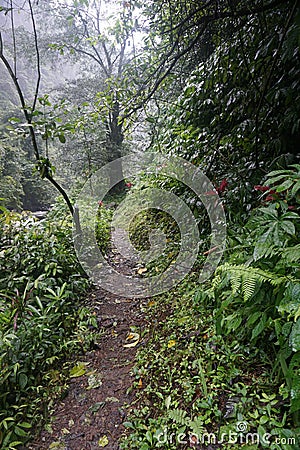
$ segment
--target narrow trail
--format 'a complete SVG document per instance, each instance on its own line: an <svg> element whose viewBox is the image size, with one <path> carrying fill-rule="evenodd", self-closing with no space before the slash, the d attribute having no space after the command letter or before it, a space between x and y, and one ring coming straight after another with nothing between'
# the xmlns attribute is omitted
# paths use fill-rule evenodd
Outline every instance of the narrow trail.
<svg viewBox="0 0 300 450"><path fill-rule="evenodd" d="M52 432L42 431L38 439L26 446L28 450L47 450L52 448L62 450L95 450L104 447L108 450L118 450L120 439L125 430L122 424L126 419L127 412L126 408L134 399L134 389L130 389L133 384L134 378L131 372L133 366L138 345L133 347L123 347L132 342L129 338L132 326L140 336L143 327L144 319L142 309L144 300L119 297L97 288L90 296L89 303L93 308L96 314L100 329L103 333L95 344L95 349L76 358L74 364L87 363L84 367L85 374L79 377L71 378L66 398L55 405L53 417L51 424ZM136 268L121 255L112 250L109 255L111 265L117 267L118 271L128 275L133 274Z"/></svg>

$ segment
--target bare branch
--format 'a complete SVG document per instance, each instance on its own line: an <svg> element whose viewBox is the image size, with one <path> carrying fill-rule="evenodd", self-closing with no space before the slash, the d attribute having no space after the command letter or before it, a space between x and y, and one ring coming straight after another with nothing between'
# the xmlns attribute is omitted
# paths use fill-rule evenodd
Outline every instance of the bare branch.
<svg viewBox="0 0 300 450"><path fill-rule="evenodd" d="M91 46L96 56L93 58L101 67L107 77L109 77L109 71L107 67L105 65L101 56L96 47L92 42L91 45ZM87 38L91 38L90 34L88 29L86 20L83 18L81 13L78 9L78 14L79 16L85 31ZM77 50L76 46L75 48L74 46L74 50ZM85 53L88 54L90 53Z"/></svg>
<svg viewBox="0 0 300 450"><path fill-rule="evenodd" d="M37 143L35 134L33 128L31 124L31 114L28 110L22 90L13 69L5 56L3 52L3 43L2 34L0 31L0 58L7 70L16 88L21 105L25 118L29 126L29 130L31 138L36 159L38 160L40 157Z"/></svg>
<svg viewBox="0 0 300 450"><path fill-rule="evenodd" d="M111 72L112 64L110 55L107 49L105 42L103 42L102 45L107 62L108 70L110 74Z"/></svg>
<svg viewBox="0 0 300 450"><path fill-rule="evenodd" d="M38 40L36 27L32 4L31 0L28 0L30 11L30 15L33 29L34 37L34 42L36 54L37 70L37 78L35 90L33 103L32 108L32 113L35 110L38 97L39 90L41 78L40 59L40 57L38 45Z"/></svg>
<svg viewBox="0 0 300 450"><path fill-rule="evenodd" d="M10 0L11 20L11 24L13 43L13 51L14 67L14 71L16 77L17 75L17 69L16 50L16 41L15 32L14 17L13 0Z"/></svg>

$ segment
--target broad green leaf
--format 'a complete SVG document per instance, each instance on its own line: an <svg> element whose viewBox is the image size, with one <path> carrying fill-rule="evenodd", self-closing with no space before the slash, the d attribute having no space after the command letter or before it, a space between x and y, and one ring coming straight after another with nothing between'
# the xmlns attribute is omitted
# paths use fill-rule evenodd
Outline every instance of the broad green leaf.
<svg viewBox="0 0 300 450"><path fill-rule="evenodd" d="M282 192L290 188L293 184L294 183L293 180L289 180L291 179L287 180L283 183L280 185L276 187L276 192Z"/></svg>
<svg viewBox="0 0 300 450"><path fill-rule="evenodd" d="M19 374L18 378L19 386L22 388L20 389L24 389L28 383L28 378L26 374L22 372L20 373Z"/></svg>
<svg viewBox="0 0 300 450"><path fill-rule="evenodd" d="M79 363L71 369L69 373L70 378L73 378L83 376L86 372L86 364L82 363Z"/></svg>
<svg viewBox="0 0 300 450"><path fill-rule="evenodd" d="M15 426L14 429L14 433L18 436L22 437L26 437L27 436L27 432L21 428L17 426Z"/></svg>
<svg viewBox="0 0 300 450"><path fill-rule="evenodd" d="M291 348L292 346L293 351L299 351L300 349L300 317L294 325L293 325L291 333L289 337L289 341Z"/></svg>
<svg viewBox="0 0 300 450"><path fill-rule="evenodd" d="M283 313L287 313L291 315L295 314L295 316L294 320L298 319L297 315L297 311L299 311L300 305L300 283L294 283L290 282L288 284L284 294L284 296L280 304L279 305L278 310L281 314Z"/></svg>
<svg viewBox="0 0 300 450"><path fill-rule="evenodd" d="M300 218L300 217L297 213L290 211L287 212L282 215L282 219L292 219L299 220Z"/></svg>
<svg viewBox="0 0 300 450"><path fill-rule="evenodd" d="M59 140L61 143L65 143L66 141L65 135L63 134L59 134L58 136Z"/></svg>
<svg viewBox="0 0 300 450"><path fill-rule="evenodd" d="M156 122L155 118L151 117L146 117L146 119L145 120L150 123L155 123Z"/></svg>
<svg viewBox="0 0 300 450"><path fill-rule="evenodd" d="M249 316L247 323L249 325L253 325L261 315L261 312L259 311L257 311L255 312Z"/></svg>
<svg viewBox="0 0 300 450"><path fill-rule="evenodd" d="M27 422L23 422L17 425L21 426L20 427L29 429L30 428L33 426L29 423Z"/></svg>
<svg viewBox="0 0 300 450"><path fill-rule="evenodd" d="M251 339L253 339L255 338L264 331L265 327L266 327L267 319L266 313L265 312L262 316L261 320L259 322L253 330Z"/></svg>
<svg viewBox="0 0 300 450"><path fill-rule="evenodd" d="M258 435L259 433L260 441L263 442L264 442L264 437L266 436L266 432L267 432L265 428L261 425L259 425L257 429Z"/></svg>
<svg viewBox="0 0 300 450"><path fill-rule="evenodd" d="M267 182L267 186L272 185L283 179L286 179L288 175L286 174L280 174L282 175L278 175L274 177L269 178L268 176Z"/></svg>
<svg viewBox="0 0 300 450"><path fill-rule="evenodd" d="M291 171L287 169L285 170L276 170L272 171L268 174L268 178L271 177L272 177L283 174L286 176L290 175L291 173Z"/></svg>
<svg viewBox="0 0 300 450"><path fill-rule="evenodd" d="M282 229L287 233L291 235L294 235L295 233L295 228L294 224L290 221L281 221L280 224L281 229Z"/></svg>
<svg viewBox="0 0 300 450"><path fill-rule="evenodd" d="M298 181L297 181L295 185L293 187L291 191L291 196L293 197L297 194L300 189L300 180Z"/></svg>

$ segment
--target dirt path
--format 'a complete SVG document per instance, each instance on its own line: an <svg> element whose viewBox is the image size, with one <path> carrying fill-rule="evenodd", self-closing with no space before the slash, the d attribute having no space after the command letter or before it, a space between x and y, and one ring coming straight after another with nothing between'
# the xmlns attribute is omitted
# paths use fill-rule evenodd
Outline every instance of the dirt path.
<svg viewBox="0 0 300 450"><path fill-rule="evenodd" d="M104 333L97 341L95 350L88 352L83 356L74 361L75 366L77 362L88 364L82 366L86 372L83 376L71 378L67 395L65 399L56 405L52 425L52 433L43 431L38 440L28 445L27 450L45 450L51 448L65 450L92 450L104 447L108 450L119 450L119 442L124 430L122 423L126 420L126 405L130 404L134 398L134 389L130 389L133 384L134 378L131 373L138 345L133 347L123 347L134 342L143 327L143 314L141 308L143 301L139 300L122 298L98 289L91 294L91 303L97 314L99 324ZM133 273L133 269L121 255L112 252L110 256L111 263L125 274Z"/></svg>

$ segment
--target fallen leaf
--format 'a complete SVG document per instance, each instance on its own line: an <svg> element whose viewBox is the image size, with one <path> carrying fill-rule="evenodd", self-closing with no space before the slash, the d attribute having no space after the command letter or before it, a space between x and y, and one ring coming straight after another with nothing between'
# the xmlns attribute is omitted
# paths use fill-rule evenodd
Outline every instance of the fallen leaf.
<svg viewBox="0 0 300 450"><path fill-rule="evenodd" d="M135 339L134 342L133 342L129 344L124 344L123 347L128 348L134 347L138 344L140 339L140 335L137 333L131 332L126 339L127 340L131 340Z"/></svg>
<svg viewBox="0 0 300 450"><path fill-rule="evenodd" d="M146 272L147 272L147 268L143 267L145 268L142 268L138 269L137 273L140 275Z"/></svg>
<svg viewBox="0 0 300 450"><path fill-rule="evenodd" d="M57 441L53 442L52 442L49 447L49 449L65 449L65 445L61 442Z"/></svg>
<svg viewBox="0 0 300 450"><path fill-rule="evenodd" d="M90 415L88 415L84 417L84 424L88 425L89 426L90 426L92 421Z"/></svg>
<svg viewBox="0 0 300 450"><path fill-rule="evenodd" d="M49 449L56 449L63 450L65 449L65 445L61 442L57 441L50 443Z"/></svg>
<svg viewBox="0 0 300 450"><path fill-rule="evenodd" d="M139 340L137 340L130 344L124 344L123 347L126 348L132 348L136 346L139 342Z"/></svg>
<svg viewBox="0 0 300 450"><path fill-rule="evenodd" d="M101 375L99 374L95 374L88 376L88 385L87 390L95 389L101 386L102 384Z"/></svg>
<svg viewBox="0 0 300 450"><path fill-rule="evenodd" d="M155 301L149 301L147 305L149 307L151 307L155 305Z"/></svg>
<svg viewBox="0 0 300 450"><path fill-rule="evenodd" d="M138 383L138 388L141 389L143 388L143 382L141 377Z"/></svg>
<svg viewBox="0 0 300 450"><path fill-rule="evenodd" d="M70 378L80 377L86 373L86 363L79 363L71 369L69 373Z"/></svg>
<svg viewBox="0 0 300 450"><path fill-rule="evenodd" d="M98 402L96 403L90 407L89 408L90 411L94 413L98 412L99 409L104 407L106 402L105 401L103 402Z"/></svg>
<svg viewBox="0 0 300 450"><path fill-rule="evenodd" d="M126 339L129 340L134 339L138 339L138 341L140 337L138 333L132 332L131 332Z"/></svg>
<svg viewBox="0 0 300 450"><path fill-rule="evenodd" d="M170 348L176 345L176 341L174 340L169 340L168 344L168 348Z"/></svg>
<svg viewBox="0 0 300 450"><path fill-rule="evenodd" d="M105 435L99 439L98 443L99 447L106 447L109 443L109 441L106 435Z"/></svg>
<svg viewBox="0 0 300 450"><path fill-rule="evenodd" d="M116 402L120 402L118 401L120 400L115 397L107 397L105 400L105 402L114 402L112 403Z"/></svg>

